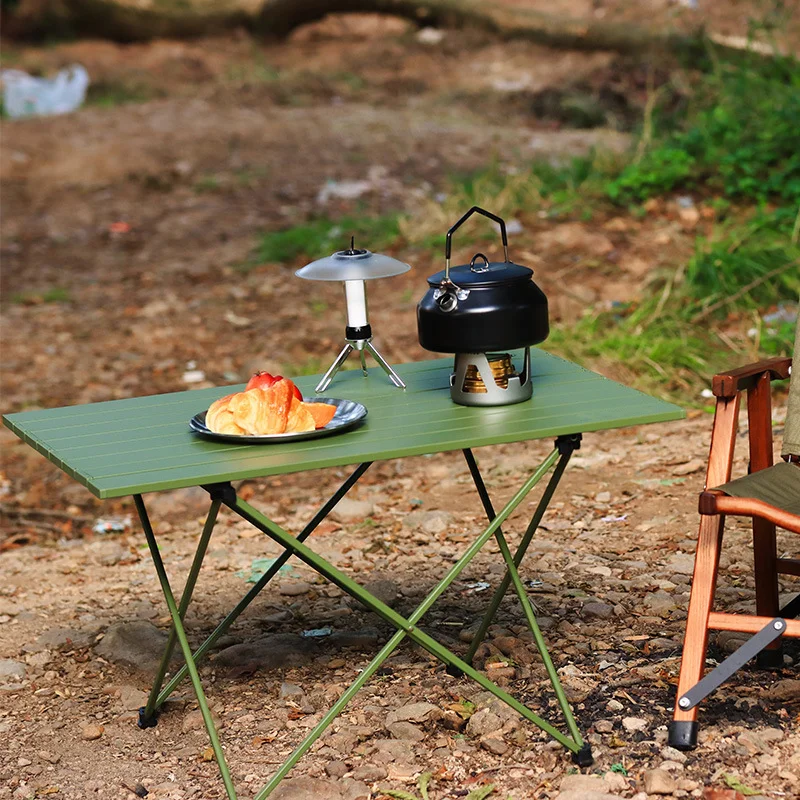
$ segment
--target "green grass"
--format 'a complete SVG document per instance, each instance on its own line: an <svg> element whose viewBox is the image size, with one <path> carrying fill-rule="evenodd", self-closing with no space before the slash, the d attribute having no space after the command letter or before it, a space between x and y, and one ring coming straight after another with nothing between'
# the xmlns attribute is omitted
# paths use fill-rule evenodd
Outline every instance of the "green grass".
<svg viewBox="0 0 800 800"><path fill-rule="evenodd" d="M638 303L619 306L608 311L587 313L577 324L556 326L545 346L576 361L606 369L624 366L627 380L655 393L678 395L695 394L715 372L769 355L790 353L795 335L791 311L800 296L800 247L789 231L789 214L757 212L746 220L732 221L714 241L698 238L695 253L686 264L677 265L654 280L649 293ZM786 308L786 319L769 322L769 310Z"/></svg>
<svg viewBox="0 0 800 800"><path fill-rule="evenodd" d="M428 788L434 773L426 772L419 776L417 786L419 795L407 791L390 789L379 789L380 793L396 800L430 800ZM464 789L463 794L466 800L484 800L495 792L496 788L494 784L488 784L475 788L468 792Z"/></svg>
<svg viewBox="0 0 800 800"><path fill-rule="evenodd" d="M62 287L53 287L42 292L23 292L12 295L11 302L18 304L33 305L43 303L50 303L71 302L71 297L68 290Z"/></svg>
<svg viewBox="0 0 800 800"><path fill-rule="evenodd" d="M355 238L355 246L378 251L394 245L399 237L399 214L374 217L361 216L345 217L338 220L321 218L284 230L261 234L254 256L259 263L272 262L283 263L294 262L300 258L314 260L349 247L351 235Z"/></svg>
<svg viewBox="0 0 800 800"><path fill-rule="evenodd" d="M121 80L101 80L91 82L87 90L86 105L104 108L112 108L131 103L142 103L163 95L160 91L145 81Z"/></svg>
<svg viewBox="0 0 800 800"><path fill-rule="evenodd" d="M342 71L334 74L330 76L333 83L344 86L349 90L355 92L362 90L366 87L367 83L363 77L352 72Z"/></svg>
<svg viewBox="0 0 800 800"><path fill-rule="evenodd" d="M797 233L800 222L800 209L780 208L771 211L759 207L753 214L732 220L720 226L720 231L712 240L698 236L695 253L686 265L686 284L691 299L703 307L693 317L702 313L705 319L710 308L749 310L768 307L784 300L797 299L800 288L800 250Z"/></svg>
<svg viewBox="0 0 800 800"><path fill-rule="evenodd" d="M255 63L233 64L229 65L225 71L224 77L227 82L243 85L267 84L276 82L282 77L280 71L267 63L260 57L255 57Z"/></svg>
<svg viewBox="0 0 800 800"><path fill-rule="evenodd" d="M206 174L199 177L195 182L192 189L198 194L214 192L218 191L221 188L222 184L218 176L211 174Z"/></svg>
<svg viewBox="0 0 800 800"><path fill-rule="evenodd" d="M510 169L497 163L471 173L450 175L441 192L418 205L414 212L400 219L400 230L405 241L421 248L437 251L444 250L446 230L473 204L484 208L508 221L521 215L536 212L544 218L559 218L575 216L584 221L591 219L596 212L609 204L606 192L607 183L621 168L620 157L614 154L597 151L582 157L574 157L555 163L543 160L534 161L520 168ZM466 243L479 238L489 240L497 235L488 220L477 217L457 233L459 242Z"/></svg>
<svg viewBox="0 0 800 800"><path fill-rule="evenodd" d="M793 60L777 59L765 71L741 66L721 66L699 82L682 118L666 126L655 113L630 163L605 182L607 200L636 210L636 204L653 197L670 198L685 192L715 209L718 219L710 236L698 235L692 257L655 277L641 302L601 312L591 311L574 326L557 326L546 346L576 360L596 366L623 369L631 381L658 393L695 393L718 370L768 355L791 353L794 336L794 315L800 294L800 162L800 66Z"/></svg>

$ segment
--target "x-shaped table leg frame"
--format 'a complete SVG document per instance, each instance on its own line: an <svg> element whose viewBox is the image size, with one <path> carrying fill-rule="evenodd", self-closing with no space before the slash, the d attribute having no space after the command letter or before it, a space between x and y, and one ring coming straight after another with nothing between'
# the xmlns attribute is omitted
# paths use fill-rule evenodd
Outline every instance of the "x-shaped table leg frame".
<svg viewBox="0 0 800 800"><path fill-rule="evenodd" d="M291 755L253 800L263 800L268 796L405 638L409 638L441 660L452 674L464 674L544 731L572 752L574 760L583 767L592 763L591 747L583 741L562 688L517 569L573 450L579 446L580 436L559 437L554 449L499 513L495 515L472 453L466 449L464 453L490 523L412 614L405 618L306 546L302 541L363 473L369 465L362 464L299 536L295 537L237 496L230 483L205 487L211 492L212 504L179 607L175 600L142 499L136 495L136 503L157 573L173 623L173 630L148 705L140 711L140 726L154 724L155 710L188 672L228 796L236 800L235 789L197 671L197 663L218 636L253 598L292 554L395 627L397 631ZM265 575L194 655L191 651L182 622L221 502L282 546L286 552L271 566L269 578ZM571 735L565 735L468 664L490 624L509 585L513 585L542 658ZM465 661L416 626L427 612L492 537L496 540L508 571L495 595ZM557 467L540 501L516 554L512 555L500 527L556 462ZM159 690L176 638L186 663L159 695Z"/></svg>

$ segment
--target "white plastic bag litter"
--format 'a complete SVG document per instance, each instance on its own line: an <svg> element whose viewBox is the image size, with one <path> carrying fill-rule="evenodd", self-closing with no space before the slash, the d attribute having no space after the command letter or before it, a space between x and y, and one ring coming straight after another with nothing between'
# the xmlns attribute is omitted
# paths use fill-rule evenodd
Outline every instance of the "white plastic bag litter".
<svg viewBox="0 0 800 800"><path fill-rule="evenodd" d="M82 65L73 65L60 71L52 78L37 78L19 70L1 70L0 75L3 86L3 100L5 112L12 118L61 114L70 112L78 108L83 103L89 83L89 75Z"/></svg>

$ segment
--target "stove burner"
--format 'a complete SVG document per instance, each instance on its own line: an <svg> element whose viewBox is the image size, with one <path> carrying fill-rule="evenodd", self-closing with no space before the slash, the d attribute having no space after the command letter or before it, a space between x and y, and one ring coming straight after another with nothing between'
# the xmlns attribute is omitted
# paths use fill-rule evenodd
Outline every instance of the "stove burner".
<svg viewBox="0 0 800 800"><path fill-rule="evenodd" d="M515 404L526 400L532 396L532 384L530 378L530 349L525 347L523 368L521 373L516 372L510 354L459 353L455 355L454 371L450 379L452 400L459 404L469 406L493 406Z"/></svg>

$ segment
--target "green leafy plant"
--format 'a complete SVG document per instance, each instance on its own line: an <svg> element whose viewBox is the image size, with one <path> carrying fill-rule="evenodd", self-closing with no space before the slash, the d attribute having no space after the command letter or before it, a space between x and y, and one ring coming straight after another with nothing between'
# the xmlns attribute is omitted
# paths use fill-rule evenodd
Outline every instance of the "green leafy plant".
<svg viewBox="0 0 800 800"><path fill-rule="evenodd" d="M761 307L787 297L796 298L800 287L797 266L800 262L800 250L797 239L797 229L800 213L791 208L780 208L770 211L762 207L743 219L735 219L720 228L714 239L698 238L695 255L689 260L686 270L686 285L689 292L695 299L722 298L735 299L739 305Z"/></svg>
<svg viewBox="0 0 800 800"><path fill-rule="evenodd" d="M752 64L718 66L696 83L693 94L669 128L656 108L649 110L637 150L631 162L605 184L606 196L614 203L638 203L655 196L690 190L716 212L716 222L696 238L694 253L686 261L654 274L640 301L589 311L576 325L556 325L545 346L574 359L615 373L625 380L658 393L684 393L706 382L710 373L738 362L790 351L800 284L800 149L796 145L800 123L800 66L796 60L775 58L767 68L755 69ZM789 309L781 316L774 309Z"/></svg>
<svg viewBox="0 0 800 800"><path fill-rule="evenodd" d="M742 783L737 776L727 773L723 773L722 777L727 786L736 791L746 796L755 796L763 793Z"/></svg>
<svg viewBox="0 0 800 800"><path fill-rule="evenodd" d="M610 199L620 202L640 202L652 196L680 188L707 190L732 198L764 201L771 198L800 203L800 150L797 146L797 132L800 127L800 64L793 59L776 57L768 69L758 70L749 65L721 65L703 78L677 127L662 138L655 137L653 145L609 183L607 189Z"/></svg>
<svg viewBox="0 0 800 800"><path fill-rule="evenodd" d="M400 790L379 789L381 793L397 800L421 800L429 800L428 790L428 786L433 774L429 772L425 772L418 777L418 788L420 793L419 797L411 793Z"/></svg>

